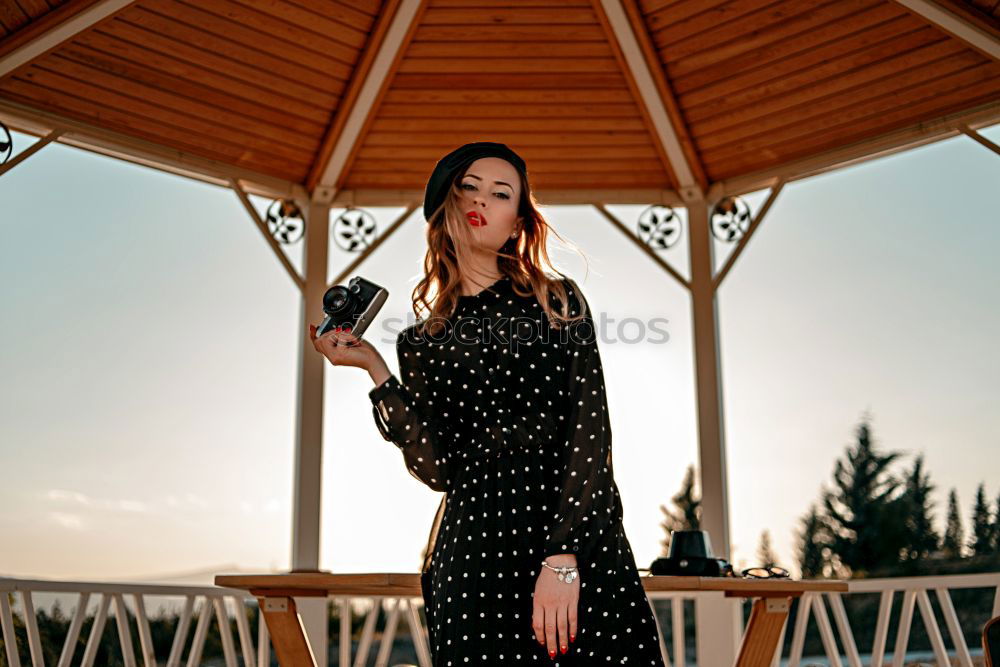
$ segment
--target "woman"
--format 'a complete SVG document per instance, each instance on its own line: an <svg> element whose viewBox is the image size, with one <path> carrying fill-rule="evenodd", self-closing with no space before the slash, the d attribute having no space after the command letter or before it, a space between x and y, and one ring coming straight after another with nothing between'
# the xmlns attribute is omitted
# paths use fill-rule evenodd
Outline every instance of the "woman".
<svg viewBox="0 0 1000 667"><path fill-rule="evenodd" d="M542 271L548 228L532 197L523 160L503 143L477 142L456 149L437 163L425 193L424 214L429 223L423 279L413 291L414 311L427 316L400 332L396 342L399 377L392 375L381 355L370 343L339 329L316 339L311 326L312 343L334 364L366 368L376 385L369 393L379 431L400 448L408 471L432 489L445 492L426 552L423 575L425 609L435 666L536 663L546 657L563 666L618 664L663 666L658 631L622 527L622 504L613 476L610 424L595 326L584 295L571 279L554 279Z"/></svg>

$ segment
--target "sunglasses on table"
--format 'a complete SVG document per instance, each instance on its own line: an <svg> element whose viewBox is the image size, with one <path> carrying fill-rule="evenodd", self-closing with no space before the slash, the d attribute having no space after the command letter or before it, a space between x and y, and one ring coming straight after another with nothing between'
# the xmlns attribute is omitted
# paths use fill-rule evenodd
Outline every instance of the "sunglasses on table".
<svg viewBox="0 0 1000 667"><path fill-rule="evenodd" d="M764 579L777 578L789 578L790 574L788 570L777 566L765 567L756 567L744 569L741 573L737 574L732 565L728 564L723 569L722 576L738 578Z"/></svg>

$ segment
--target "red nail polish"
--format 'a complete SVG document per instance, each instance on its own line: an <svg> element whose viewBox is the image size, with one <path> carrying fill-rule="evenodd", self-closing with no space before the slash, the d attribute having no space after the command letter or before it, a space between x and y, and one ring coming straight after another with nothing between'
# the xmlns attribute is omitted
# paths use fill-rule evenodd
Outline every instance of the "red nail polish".
<svg viewBox="0 0 1000 667"><path fill-rule="evenodd" d="M554 658L556 654L555 650L550 650L549 653L551 659L555 659Z"/></svg>
<svg viewBox="0 0 1000 667"><path fill-rule="evenodd" d="M565 654L567 650L567 648L566 646L562 646L560 647L561 653Z"/></svg>
<svg viewBox="0 0 1000 667"><path fill-rule="evenodd" d="M570 638L570 639L571 644L574 640L575 642L575 635L571 635Z"/></svg>

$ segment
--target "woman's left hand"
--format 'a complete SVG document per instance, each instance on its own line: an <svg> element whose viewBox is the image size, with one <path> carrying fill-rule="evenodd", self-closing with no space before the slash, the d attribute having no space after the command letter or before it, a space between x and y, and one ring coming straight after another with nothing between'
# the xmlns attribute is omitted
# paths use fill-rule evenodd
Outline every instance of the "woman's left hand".
<svg viewBox="0 0 1000 667"><path fill-rule="evenodd" d="M532 626L537 640L547 648L550 658L554 658L557 650L564 654L568 649L569 643L574 640L577 633L577 615L580 586L579 576L570 584L560 581L556 572L540 564L541 571L537 579L534 593ZM576 566L576 557L572 553L546 557L545 561L553 567Z"/></svg>

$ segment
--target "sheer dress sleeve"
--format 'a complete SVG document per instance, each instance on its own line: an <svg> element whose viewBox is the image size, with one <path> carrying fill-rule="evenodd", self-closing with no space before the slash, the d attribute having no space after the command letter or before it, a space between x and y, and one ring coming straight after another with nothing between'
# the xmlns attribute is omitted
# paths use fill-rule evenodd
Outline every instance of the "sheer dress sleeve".
<svg viewBox="0 0 1000 667"><path fill-rule="evenodd" d="M595 546L614 518L615 500L612 459L612 436L601 361L597 343L597 331L586 299L574 281L568 280L566 286L571 315L576 314L583 308L587 316L567 327L567 374L569 406L563 433L564 453L562 461L560 499L553 518L554 524L548 535L544 555L575 554L579 565L590 561Z"/></svg>
<svg viewBox="0 0 1000 667"><path fill-rule="evenodd" d="M433 401L428 390L424 373L419 364L418 351L406 338L404 331L397 338L396 346L400 378L393 375L368 393L373 406L373 415L378 429L385 440L392 442L401 450L408 472L433 490L447 491L447 462L441 443L445 431L433 418Z"/></svg>

